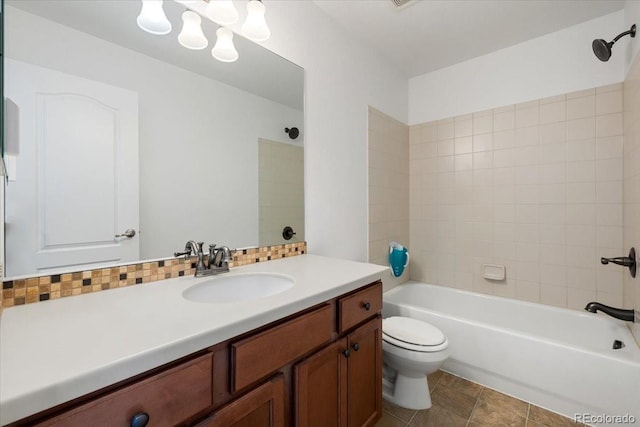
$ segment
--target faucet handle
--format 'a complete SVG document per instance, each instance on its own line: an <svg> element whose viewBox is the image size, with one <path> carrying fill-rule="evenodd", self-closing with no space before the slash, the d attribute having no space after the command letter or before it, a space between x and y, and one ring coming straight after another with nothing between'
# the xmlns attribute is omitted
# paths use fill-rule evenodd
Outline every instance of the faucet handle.
<svg viewBox="0 0 640 427"><path fill-rule="evenodd" d="M187 250L189 251L178 252L174 252L174 257L177 257L175 258L182 256L188 257L191 253L191 250Z"/></svg>
<svg viewBox="0 0 640 427"><path fill-rule="evenodd" d="M214 254L213 253L217 245L215 244L210 244L209 247L209 254L210 256Z"/></svg>

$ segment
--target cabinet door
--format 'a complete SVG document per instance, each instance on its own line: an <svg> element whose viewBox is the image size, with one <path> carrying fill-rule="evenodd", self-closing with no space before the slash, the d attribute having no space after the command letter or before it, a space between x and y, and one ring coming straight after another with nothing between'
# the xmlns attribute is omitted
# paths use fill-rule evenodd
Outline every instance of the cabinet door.
<svg viewBox="0 0 640 427"><path fill-rule="evenodd" d="M284 381L282 375L280 375L253 390L217 411L212 415L197 425L197 427L281 427L285 425L285 400Z"/></svg>
<svg viewBox="0 0 640 427"><path fill-rule="evenodd" d="M339 426L346 427L347 410L346 406L347 380L347 358L344 353L347 348L347 342L346 338L331 344L307 359L297 364L294 368L294 391L295 425L299 427L328 427Z"/></svg>
<svg viewBox="0 0 640 427"><path fill-rule="evenodd" d="M348 427L373 426L382 414L382 340L381 336L382 326L381 318L378 316L348 335L350 354L348 361Z"/></svg>

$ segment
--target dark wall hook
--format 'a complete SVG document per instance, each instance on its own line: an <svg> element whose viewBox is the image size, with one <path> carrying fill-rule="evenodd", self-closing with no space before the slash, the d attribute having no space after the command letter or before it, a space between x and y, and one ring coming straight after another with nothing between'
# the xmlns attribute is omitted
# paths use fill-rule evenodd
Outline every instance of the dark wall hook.
<svg viewBox="0 0 640 427"><path fill-rule="evenodd" d="M608 258L602 257L600 262L604 265L611 263L624 266L629 268L631 276L635 279L636 273L636 257L635 248L632 247L629 252L629 255L626 257L622 257Z"/></svg>

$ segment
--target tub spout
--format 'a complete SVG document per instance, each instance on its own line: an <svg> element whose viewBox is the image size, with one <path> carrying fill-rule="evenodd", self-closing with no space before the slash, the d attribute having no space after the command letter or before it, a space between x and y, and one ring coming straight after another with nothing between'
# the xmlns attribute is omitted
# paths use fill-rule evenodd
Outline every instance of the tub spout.
<svg viewBox="0 0 640 427"><path fill-rule="evenodd" d="M635 318L634 309L623 309L611 307L597 302L591 302L586 305L585 310L590 312L595 313L599 310L615 318L626 321L634 322Z"/></svg>

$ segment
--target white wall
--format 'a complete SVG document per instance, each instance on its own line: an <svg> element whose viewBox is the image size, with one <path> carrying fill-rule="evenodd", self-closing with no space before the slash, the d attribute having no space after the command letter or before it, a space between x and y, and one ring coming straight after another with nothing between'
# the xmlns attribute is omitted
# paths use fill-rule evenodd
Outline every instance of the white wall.
<svg viewBox="0 0 640 427"><path fill-rule="evenodd" d="M625 50L630 38L625 38L616 43L612 57L608 62L601 62L593 54L591 46L592 39L601 38L609 40L625 29L625 10L611 14L455 65L410 79L409 84L409 124L416 124L542 98L623 81L625 74ZM627 8L637 12L638 2L631 1Z"/></svg>
<svg viewBox="0 0 640 427"><path fill-rule="evenodd" d="M201 239L208 243L224 244L236 247L254 246L258 244L258 163L257 150L259 137L280 140L288 139L283 130L287 124L303 122L302 112L248 93L105 41L11 7L7 7L7 56L16 59L138 92L140 121L141 255L142 259L166 256L183 248L187 239Z"/></svg>
<svg viewBox="0 0 640 427"><path fill-rule="evenodd" d="M305 233L310 253L363 261L367 259L368 240L367 163L368 104L403 122L407 122L407 80L402 74L380 59L340 28L311 1L271 0L266 5L266 17L273 34L264 46L305 68Z"/></svg>
<svg viewBox="0 0 640 427"><path fill-rule="evenodd" d="M626 44L624 48L625 66L625 75L628 74L634 62L637 55L640 51L640 1L634 0L628 0L625 2L624 15L624 26L618 31L621 32L630 29L633 24L636 24L637 30L636 38L630 38L629 36L625 36Z"/></svg>

